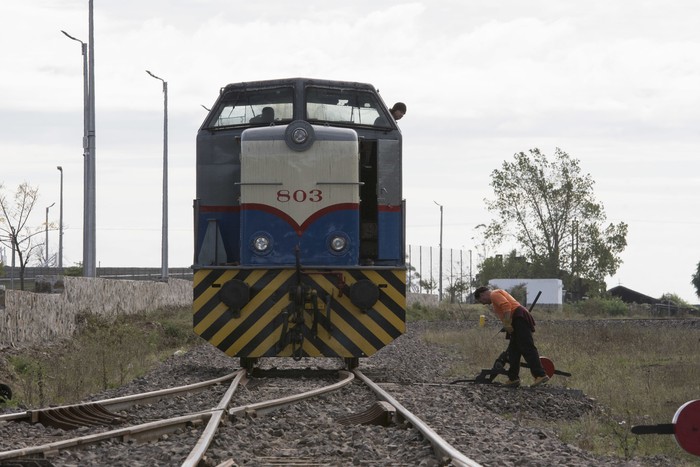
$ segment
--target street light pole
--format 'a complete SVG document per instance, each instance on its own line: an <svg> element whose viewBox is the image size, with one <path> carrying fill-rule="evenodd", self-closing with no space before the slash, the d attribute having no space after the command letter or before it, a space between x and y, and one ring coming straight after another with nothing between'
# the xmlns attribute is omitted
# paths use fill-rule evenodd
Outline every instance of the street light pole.
<svg viewBox="0 0 700 467"><path fill-rule="evenodd" d="M46 265L48 268L49 264L49 251L48 230L48 219L49 209L55 205L55 202L50 205L50 206L46 207L45 232L45 257Z"/></svg>
<svg viewBox="0 0 700 467"><path fill-rule="evenodd" d="M163 159L162 216L162 264L161 279L167 282L168 278L168 170L168 113L167 106L168 102L167 91L167 82L161 78L146 70L147 74L156 79L161 81L164 95L164 119L163 142Z"/></svg>
<svg viewBox="0 0 700 467"><path fill-rule="evenodd" d="M88 232L86 245L84 245L84 276L95 278L97 266L96 253L96 155L95 102L94 49L94 29L93 0L89 0L89 37L88 41L89 45L88 62L88 126L87 130L88 148L88 159L87 178L88 182L87 193L88 197L87 220L87 230Z"/></svg>
<svg viewBox="0 0 700 467"><path fill-rule="evenodd" d="M433 202L440 207L440 232L439 255L439 301L442 302L442 290L443 292L442 283L443 256L443 206L435 201Z"/></svg>
<svg viewBox="0 0 700 467"><path fill-rule="evenodd" d="M74 37L62 30L63 34L73 40L80 43L83 60L83 150L84 163L83 224L83 268L85 277L96 277L96 262L95 231L96 227L95 216L95 170L94 166L95 140L94 117L94 91L90 94L94 87L94 66L94 60L92 4L92 0L89 3L89 14L90 58L88 62L88 44Z"/></svg>
<svg viewBox="0 0 700 467"><path fill-rule="evenodd" d="M63 267L62 263L63 249L63 171L62 166L57 166L57 168L60 172L60 204L59 233L59 243L58 262L59 274L63 273L62 269Z"/></svg>

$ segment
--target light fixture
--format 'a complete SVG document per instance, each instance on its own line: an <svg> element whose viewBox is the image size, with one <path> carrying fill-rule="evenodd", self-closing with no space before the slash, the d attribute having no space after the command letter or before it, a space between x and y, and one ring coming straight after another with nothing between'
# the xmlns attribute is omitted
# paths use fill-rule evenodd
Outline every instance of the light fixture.
<svg viewBox="0 0 700 467"><path fill-rule="evenodd" d="M292 136L292 138L295 143L300 144L304 144L306 141L308 137L308 132L303 128L297 128L293 131Z"/></svg>
<svg viewBox="0 0 700 467"><path fill-rule="evenodd" d="M347 241L345 237L341 236L335 236L331 238L330 244L331 248L336 252L340 252L345 249L347 245Z"/></svg>
<svg viewBox="0 0 700 467"><path fill-rule="evenodd" d="M266 253L270 249L271 241L270 237L264 234L256 234L253 238L253 243L252 241L253 249L258 253Z"/></svg>

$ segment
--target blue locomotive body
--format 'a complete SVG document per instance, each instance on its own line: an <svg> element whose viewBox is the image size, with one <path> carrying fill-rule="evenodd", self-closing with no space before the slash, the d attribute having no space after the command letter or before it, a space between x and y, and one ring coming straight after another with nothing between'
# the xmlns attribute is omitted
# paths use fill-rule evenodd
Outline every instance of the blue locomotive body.
<svg viewBox="0 0 700 467"><path fill-rule="evenodd" d="M405 331L405 208L401 193L401 133L375 89L368 84L297 78L226 85L200 129L197 138L197 198L195 202L194 331L229 355L240 357L245 364L265 356L317 356L340 357L356 362L359 357L369 356Z"/></svg>

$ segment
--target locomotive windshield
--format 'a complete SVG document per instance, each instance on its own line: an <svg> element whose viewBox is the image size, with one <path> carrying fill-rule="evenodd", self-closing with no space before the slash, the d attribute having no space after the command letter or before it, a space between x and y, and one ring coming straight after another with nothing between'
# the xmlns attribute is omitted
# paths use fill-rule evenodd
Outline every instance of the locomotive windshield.
<svg viewBox="0 0 700 467"><path fill-rule="evenodd" d="M313 123L322 122L358 125L374 125L383 120L379 111L380 105L373 93L356 90L323 88L309 86L306 90L306 108L307 120Z"/></svg>
<svg viewBox="0 0 700 467"><path fill-rule="evenodd" d="M291 122L293 117L293 88L289 87L282 88L243 90L229 93L225 96L218 113L211 121L209 126L217 128L241 125L258 124L268 125L272 123L278 124Z"/></svg>

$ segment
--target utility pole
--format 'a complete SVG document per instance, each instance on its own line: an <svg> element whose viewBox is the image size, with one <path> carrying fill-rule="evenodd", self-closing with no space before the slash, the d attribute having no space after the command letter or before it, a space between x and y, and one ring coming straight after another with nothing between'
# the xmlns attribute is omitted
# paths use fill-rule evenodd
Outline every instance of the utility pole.
<svg viewBox="0 0 700 467"><path fill-rule="evenodd" d="M94 65L94 30L93 7L93 0L89 0L89 33L88 88L89 92L88 127L87 136L88 142L87 187L86 191L88 196L87 209L87 225L83 228L87 230L86 241L84 245L84 249L83 268L85 277L96 277L96 170L95 165L96 159L95 126L95 88Z"/></svg>
<svg viewBox="0 0 700 467"><path fill-rule="evenodd" d="M440 232L439 255L439 301L442 302L442 290L443 292L442 283L443 256L443 206L435 201L433 202L440 207Z"/></svg>
<svg viewBox="0 0 700 467"><path fill-rule="evenodd" d="M419 283L419 293L423 293L422 288L425 281L423 277L422 264L422 245L420 245L419 248L419 278L420 276Z"/></svg>
<svg viewBox="0 0 700 467"><path fill-rule="evenodd" d="M146 70L147 74L156 79L162 82L164 97L164 119L163 142L163 171L162 204L162 264L161 279L167 282L168 278L168 171L168 115L167 104L168 106L167 82L161 78Z"/></svg>
<svg viewBox="0 0 700 467"><path fill-rule="evenodd" d="M72 40L80 43L83 60L83 137L82 141L83 149L83 276L88 277L95 277L95 271L94 267L95 261L95 210L94 205L95 201L94 178L95 173L93 169L94 165L91 155L91 151L89 139L90 127L91 104L90 91L88 53L88 44L72 36L65 31L61 30L63 34ZM94 147L94 120L92 120L93 129L92 131ZM91 108L94 112L94 99Z"/></svg>
<svg viewBox="0 0 700 467"><path fill-rule="evenodd" d="M55 205L55 202L50 205L51 206L46 207L45 230L45 263L48 268L49 265L49 248L48 225L48 221L49 209Z"/></svg>
<svg viewBox="0 0 700 467"><path fill-rule="evenodd" d="M472 250L470 249L468 250L469 254L469 289L468 287L469 293L469 303L472 303L472 286L473 282L472 275Z"/></svg>
<svg viewBox="0 0 700 467"><path fill-rule="evenodd" d="M12 256L11 263L11 289L14 290L15 266L15 257L16 247L15 249L16 241L16 235L14 227L10 225L11 235Z"/></svg>
<svg viewBox="0 0 700 467"><path fill-rule="evenodd" d="M63 273L62 269L63 267L62 263L63 249L63 171L62 166L57 166L57 168L60 172L60 207L59 230L59 239L58 262L59 274Z"/></svg>

